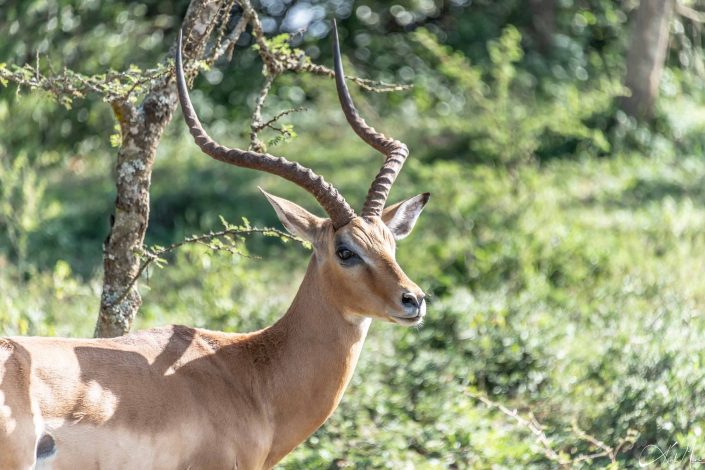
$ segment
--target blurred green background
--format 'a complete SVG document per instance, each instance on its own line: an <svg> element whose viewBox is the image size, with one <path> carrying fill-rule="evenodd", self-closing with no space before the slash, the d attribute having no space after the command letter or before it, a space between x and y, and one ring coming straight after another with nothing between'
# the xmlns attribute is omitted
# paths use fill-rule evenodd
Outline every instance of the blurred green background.
<svg viewBox="0 0 705 470"><path fill-rule="evenodd" d="M351 386L336 413L315 435L282 462L281 468L556 468L530 429L472 397L477 393L536 417L553 449L567 459L600 451L597 445L571 428L573 424L613 448L633 429L639 437L617 457L616 467L635 468L655 458L649 446L675 450L652 465L679 468L690 458L705 458L705 156L705 106L702 25L682 12L705 11L705 1L681 2L669 21L668 47L656 106L650 119L637 119L620 110L626 63L639 2L602 0L401 0L393 2L359 0L263 0L255 4L268 34L285 33L316 62L330 65L329 20L339 18L348 72L367 78L413 85L409 91L380 95L352 89L359 108L374 126L407 142L413 153L392 192L392 202L428 190L434 195L411 237L400 243L398 258L408 275L432 295L426 323L416 330L374 323ZM101 250L114 200L115 124L109 106L91 95L66 109L45 95L10 85L0 89L0 334L91 336L95 324L101 287ZM70 68L87 74L155 65L166 58L188 1L116 2L51 0L0 0L0 62L20 65L40 59L44 70ZM270 324L288 306L311 253L298 244L255 238L247 243L248 258L190 246L176 252L165 269L151 270L140 286L144 297L136 328L175 323L244 332ZM322 214L309 194L280 179L242 169L226 168L198 153L177 113L160 145L153 180L148 244L169 244L189 235L220 229L219 215L235 223L245 216L256 226L280 226L257 185ZM307 111L286 116L298 137L268 149L314 168L337 186L354 207L359 207L382 158L356 138L339 111L332 80L289 74L277 82L264 111L265 117L287 108L306 106ZM250 117L261 82L261 62L244 35L231 63L219 63L198 78L192 95L207 128L223 143L247 145ZM584 468L610 466L608 457L573 463Z"/></svg>

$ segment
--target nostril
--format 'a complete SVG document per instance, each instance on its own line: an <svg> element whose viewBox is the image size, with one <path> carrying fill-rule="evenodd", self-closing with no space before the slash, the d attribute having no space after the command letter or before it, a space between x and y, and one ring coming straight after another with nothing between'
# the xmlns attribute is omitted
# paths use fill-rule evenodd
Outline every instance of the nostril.
<svg viewBox="0 0 705 470"><path fill-rule="evenodd" d="M410 293L406 293L402 294L402 304L406 306L417 308L418 308L420 303L416 296L414 294Z"/></svg>

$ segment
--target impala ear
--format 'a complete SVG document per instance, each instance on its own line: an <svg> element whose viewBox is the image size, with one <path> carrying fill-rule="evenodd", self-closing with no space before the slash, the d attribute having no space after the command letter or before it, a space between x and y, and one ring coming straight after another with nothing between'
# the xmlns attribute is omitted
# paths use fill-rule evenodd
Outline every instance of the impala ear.
<svg viewBox="0 0 705 470"><path fill-rule="evenodd" d="M385 208L382 214L382 219L391 231L397 241L409 235L413 228L420 214L428 201L430 197L430 193L423 193Z"/></svg>
<svg viewBox="0 0 705 470"><path fill-rule="evenodd" d="M316 231L323 225L324 219L317 217L298 205L281 197L274 196L259 188L260 190L268 200L276 212L279 219L290 234L303 239L313 244L316 239Z"/></svg>

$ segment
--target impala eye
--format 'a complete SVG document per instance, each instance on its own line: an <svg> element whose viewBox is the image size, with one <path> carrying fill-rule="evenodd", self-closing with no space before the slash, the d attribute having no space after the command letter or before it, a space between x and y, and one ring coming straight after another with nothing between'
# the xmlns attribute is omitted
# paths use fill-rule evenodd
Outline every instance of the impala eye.
<svg viewBox="0 0 705 470"><path fill-rule="evenodd" d="M346 261L356 257L355 253L348 249L343 247L337 249L336 253L339 258L344 261Z"/></svg>

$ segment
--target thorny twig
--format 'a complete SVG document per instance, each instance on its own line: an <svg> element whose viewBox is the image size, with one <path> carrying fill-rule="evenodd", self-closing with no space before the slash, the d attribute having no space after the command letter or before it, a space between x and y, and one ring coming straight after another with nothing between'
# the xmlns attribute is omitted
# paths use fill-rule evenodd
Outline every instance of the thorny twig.
<svg viewBox="0 0 705 470"><path fill-rule="evenodd" d="M215 23L220 23L216 37L211 48L211 55L214 59L222 55L221 46L223 41L226 37L227 29L229 22L229 17L236 4L236 0L230 0L222 6Z"/></svg>
<svg viewBox="0 0 705 470"><path fill-rule="evenodd" d="M211 65L224 55L230 60L236 44L249 24L262 62L265 81L259 93L251 122L250 149L264 151L264 144L258 139L258 133L267 127L287 137L293 133L285 127L274 127L274 122L289 114L301 110L300 108L283 111L266 121L262 118L262 110L269 92L276 78L286 72L304 72L334 78L334 72L330 68L312 63L302 50L287 48L273 49L266 38L259 17L249 0L230 0L223 5L216 19L208 27L210 32L218 28L208 52L200 54L212 33L198 34L203 39L197 44L189 43L190 31L184 31L186 46L202 58L192 57L185 63L185 72L189 83L201 68ZM170 57L155 68L142 71L133 65L123 72L113 71L104 74L86 75L64 68L63 74L42 74L40 70L40 58L37 53L34 67L28 64L21 66L0 64L0 86L6 86L10 81L22 87L47 91L64 106L69 107L74 99L84 98L89 94L97 95L110 104L122 129L136 116L135 107L137 95L147 95L155 89L170 86L174 71ZM367 91L388 92L408 89L410 86L389 84L352 76L345 77ZM124 300L148 265L156 259L150 257L146 251L147 259L125 290L112 305L118 304ZM237 3L242 9L242 16L231 32L226 32L230 14ZM170 251L182 245L176 244L166 248ZM219 232L213 236L223 236L227 234ZM277 231L261 229L273 233Z"/></svg>
<svg viewBox="0 0 705 470"><path fill-rule="evenodd" d="M145 94L172 78L173 67L166 62L152 69L142 70L132 66L124 71L110 71L104 74L87 75L65 68L61 74L42 74L40 68L40 57L37 52L34 67L28 64L21 66L0 66L0 85L5 85L9 82L32 89L44 90L54 96L59 102L68 107L74 99L80 99L89 94L96 94L108 103L125 102L133 100L137 94ZM334 78L334 71L327 67L312 63L302 51L296 49L284 51L271 49L264 34L258 15L252 6L250 0L231 0L222 7L218 19L209 27L218 29L213 45L201 61L188 61L186 65L186 76L193 77L196 71L204 66L210 66L225 54L230 61L236 43L249 24L252 28L252 33L260 56L264 64L263 75L272 77L271 81L265 83L260 91L259 108L260 113L259 120L253 119L251 128L257 128L261 123L261 109L274 79L285 71L304 72ZM365 90L375 92L387 92L405 90L411 86L385 83L353 76L345 77ZM227 33L228 16L237 3L242 7L242 16L231 32ZM257 135L251 137L252 145L258 141ZM187 41L189 36L186 31Z"/></svg>
<svg viewBox="0 0 705 470"><path fill-rule="evenodd" d="M12 65L8 67L0 67L0 83L5 84L11 82L33 89L41 89L51 94L60 102L65 105L70 104L73 99L84 98L87 94L92 93L99 95L107 102L129 99L137 87L158 77L169 73L167 69L161 67L144 71L134 68L121 72L111 71L105 74L91 75L84 75L65 68L61 74L46 75L41 73L39 66L39 59L34 67L28 64L21 67Z"/></svg>
<svg viewBox="0 0 705 470"><path fill-rule="evenodd" d="M216 57L220 57L224 54L226 55L226 59L229 63L231 61L235 46L243 32L244 32L248 24L248 17L243 15L238 22L236 26L224 39L219 45L220 46L214 48L215 52L212 57L214 58L207 61L210 66L214 62Z"/></svg>
<svg viewBox="0 0 705 470"><path fill-rule="evenodd" d="M550 441L544 432L541 426L532 415L527 419L518 414L517 409L511 410L500 403L495 402L483 395L473 393L468 391L468 395L480 401L489 407L497 409L506 415L514 419L517 423L531 431L541 445L547 458L560 464L564 463L560 455L554 450Z"/></svg>
<svg viewBox="0 0 705 470"><path fill-rule="evenodd" d="M633 446L638 436L637 432L631 429L627 432L626 436L621 438L615 447L611 447L600 440L580 429L576 421L572 423L571 431L577 438L590 444L600 450L594 453L573 455L569 452L562 450L557 451L543 430L543 426L537 421L533 413L529 412L527 417L521 416L516 409L510 409L500 403L491 400L487 396L470 391L466 391L467 395L485 404L490 408L498 410L515 421L521 426L526 428L534 435L541 446L544 455L550 460L565 468L569 468L581 462L590 461L600 458L608 458L611 463L615 463L619 454L628 450Z"/></svg>
<svg viewBox="0 0 705 470"><path fill-rule="evenodd" d="M298 49L284 48L272 48L265 37L260 21L249 0L239 0L243 10L243 18L249 18L257 50L264 65L262 72L265 77L265 81L260 90L250 124L250 150L261 152L265 150L265 146L259 138L258 133L265 128L270 128L285 136L288 134L286 130L272 126L273 123L290 112L280 113L265 123L262 117L262 109L273 84L277 77L288 71L296 73L304 72L334 78L334 71L327 67L312 63L309 57L302 51ZM368 91L381 92L399 91L410 88L410 86L383 83L352 76L346 76L347 79L357 84Z"/></svg>
<svg viewBox="0 0 705 470"><path fill-rule="evenodd" d="M273 124L281 118L289 114L306 111L308 109L304 107L298 107L296 108L292 108L282 111L278 113L272 118L266 122L262 123L258 126L257 130L260 131L266 127L276 130L281 131L281 129L273 126Z"/></svg>
<svg viewBox="0 0 705 470"><path fill-rule="evenodd" d="M346 80L356 83L361 88L367 91L379 93L384 93L396 91L404 91L412 88L412 85L394 84L378 81L366 79L354 76L346 75ZM334 78L335 74L333 70L327 67L320 65L311 63L307 63L294 70L298 71L309 72L318 75L325 76L329 78Z"/></svg>
<svg viewBox="0 0 705 470"><path fill-rule="evenodd" d="M615 463L620 452L628 450L632 447L636 440L637 435L634 430L629 430L626 436L620 439L615 447L611 447L593 436L588 434L580 428L575 420L571 423L571 429L574 435L580 439L589 443L601 451L590 455L580 455L573 460L574 463L587 460L591 460L597 458L608 457L612 463Z"/></svg>
<svg viewBox="0 0 705 470"><path fill-rule="evenodd" d="M302 243L302 240L285 232L274 228L230 227L223 230L190 237L165 247L143 249L139 254L144 258L137 272L132 278L123 292L111 305L119 305L126 297L147 268L152 264L161 260L163 256L187 244L202 244L211 247L208 243L218 239L228 238L234 235L240 236L244 236L256 234L262 234L266 236L273 236Z"/></svg>
<svg viewBox="0 0 705 470"><path fill-rule="evenodd" d="M261 152L265 151L263 143L258 139L258 132L264 127L261 127L262 123L262 108L273 83L277 75L272 74L265 76L265 81L261 89L255 104L255 108L252 116L251 123L250 144L249 148L254 151Z"/></svg>
<svg viewBox="0 0 705 470"><path fill-rule="evenodd" d="M256 43L258 45L260 56L264 62L267 74L276 75L281 72L282 67L281 60L277 60L271 52L266 41L265 35L263 31L261 23L257 14L250 2L250 0L239 0L242 8L243 8L243 14L249 18L252 29L252 33Z"/></svg>

